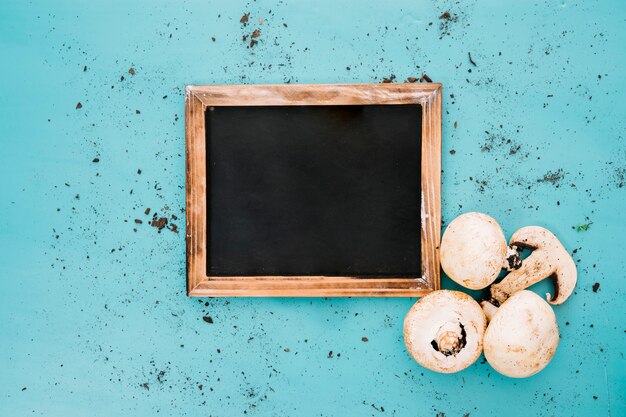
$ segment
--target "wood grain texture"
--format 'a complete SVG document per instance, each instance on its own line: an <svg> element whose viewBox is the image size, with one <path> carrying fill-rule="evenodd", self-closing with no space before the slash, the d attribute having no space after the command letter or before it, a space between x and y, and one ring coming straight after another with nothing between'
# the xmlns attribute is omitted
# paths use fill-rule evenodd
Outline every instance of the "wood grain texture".
<svg viewBox="0 0 626 417"><path fill-rule="evenodd" d="M441 181L441 85L437 83L419 84L399 84L271 85L209 86L187 86L186 91L186 106L185 111L186 133L187 286L188 296L208 297L215 296L353 297L419 297L440 287L439 252L441 217L440 187ZM207 217L206 186L206 142L204 114L208 106L269 106L302 105L372 105L377 104L420 104L422 108L422 136L421 233L422 278L372 278L313 276L285 276L229 277L207 276L206 265L207 249L206 222Z"/></svg>

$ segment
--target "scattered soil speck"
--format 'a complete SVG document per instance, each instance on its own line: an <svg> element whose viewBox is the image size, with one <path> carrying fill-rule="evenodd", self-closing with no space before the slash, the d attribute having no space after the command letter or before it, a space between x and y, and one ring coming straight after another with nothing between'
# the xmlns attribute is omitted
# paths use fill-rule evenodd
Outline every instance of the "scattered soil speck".
<svg viewBox="0 0 626 417"><path fill-rule="evenodd" d="M214 322L212 318L213 317L207 316L202 317L203 321L209 324L213 324Z"/></svg>
<svg viewBox="0 0 626 417"><path fill-rule="evenodd" d="M246 13L241 17L240 22L241 23L245 25L247 24L250 14L251 13Z"/></svg>
<svg viewBox="0 0 626 417"><path fill-rule="evenodd" d="M368 338L366 337L362 337L361 340L363 342L368 342Z"/></svg>
<svg viewBox="0 0 626 417"><path fill-rule="evenodd" d="M128 71L129 74L134 75L135 75L135 70L132 66Z"/></svg>
<svg viewBox="0 0 626 417"><path fill-rule="evenodd" d="M98 163L100 162L99 158L95 158L91 161L94 163Z"/></svg>
<svg viewBox="0 0 626 417"><path fill-rule="evenodd" d="M76 109L81 109L83 106L81 102L78 102L76 105Z"/></svg>
<svg viewBox="0 0 626 417"><path fill-rule="evenodd" d="M451 24L458 21L458 17L456 14L452 14L448 11L443 12L439 17L440 21L439 27L440 31L440 38L444 38L443 37L451 34L450 30Z"/></svg>
<svg viewBox="0 0 626 417"><path fill-rule="evenodd" d="M166 217L163 217L157 218L156 213L155 213L151 222L150 225L157 228L160 232L166 226L168 221Z"/></svg>
<svg viewBox="0 0 626 417"><path fill-rule="evenodd" d="M600 284L597 282L593 284L592 289L594 293L597 293L600 287Z"/></svg>
<svg viewBox="0 0 626 417"><path fill-rule="evenodd" d="M553 185L558 186L563 179L565 175L562 169L559 169L555 171L549 171L541 178L537 179L538 184L539 183L549 183Z"/></svg>

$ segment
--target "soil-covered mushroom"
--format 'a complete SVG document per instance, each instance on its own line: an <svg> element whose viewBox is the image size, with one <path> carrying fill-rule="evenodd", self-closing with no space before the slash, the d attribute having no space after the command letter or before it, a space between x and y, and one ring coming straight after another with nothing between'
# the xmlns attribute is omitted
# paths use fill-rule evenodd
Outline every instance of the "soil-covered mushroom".
<svg viewBox="0 0 626 417"><path fill-rule="evenodd" d="M404 322L404 338L407 349L411 356L421 365L433 371L443 373L454 373L466 368L476 361L482 351L482 343L486 325L486 318L479 304L469 296L460 292L444 290L439 290L431 293L420 299L409 311Z"/></svg>
<svg viewBox="0 0 626 417"><path fill-rule="evenodd" d="M498 276L503 268L512 269L519 267L521 263L518 253L512 248L508 248L503 231L495 219L485 214L476 212L470 212L461 215L454 219L447 227L443 235L440 248L441 266L445 273L453 280L464 287L475 290L482 289L490 285Z"/></svg>
<svg viewBox="0 0 626 417"><path fill-rule="evenodd" d="M555 295L546 294L548 301L552 304L561 304L571 295L577 281L577 272L575 263L570 255L555 235L545 228L537 226L529 226L520 229L514 233L510 240L512 246L534 249L527 258L523 260L521 268L512 271L499 283L492 285L490 289L492 300L502 303L510 296L548 277L553 277Z"/></svg>
<svg viewBox="0 0 626 417"><path fill-rule="evenodd" d="M503 375L515 378L522 378L531 376L539 372L546 367L555 354L559 340L559 332L555 315L550 305L539 296L530 291L522 290L514 294L498 308L488 302L483 302L482 305L489 322L483 341L485 358L494 369Z"/></svg>

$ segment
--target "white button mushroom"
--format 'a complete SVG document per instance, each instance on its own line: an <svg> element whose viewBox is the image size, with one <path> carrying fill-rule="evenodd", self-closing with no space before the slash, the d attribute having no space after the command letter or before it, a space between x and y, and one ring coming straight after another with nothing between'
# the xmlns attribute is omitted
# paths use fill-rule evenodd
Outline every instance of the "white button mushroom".
<svg viewBox="0 0 626 417"><path fill-rule="evenodd" d="M469 296L463 293L454 291L440 290L431 293L420 299L409 311L404 322L404 338L407 349L411 356L421 365L433 371L443 373L454 373L466 368L476 361L482 351L482 343L486 325L486 318L479 304Z"/></svg>
<svg viewBox="0 0 626 417"><path fill-rule="evenodd" d="M482 289L488 286L498 277L503 267L513 269L521 265L517 252L507 246L506 240L503 232L496 220L489 216L478 212L471 212L460 215L448 225L443 235L440 248L441 266L445 273L453 280L464 287L475 290Z"/></svg>
<svg viewBox="0 0 626 417"><path fill-rule="evenodd" d="M577 273L575 263L570 255L554 234L542 227L536 226L529 226L520 229L511 236L510 244L515 246L533 249L532 253L522 262L522 267L509 273L503 280L490 288L492 299L500 303L504 302L509 296L548 277L552 277L555 287L555 296L547 295L548 301L552 304L562 304L572 293L577 280Z"/></svg>
<svg viewBox="0 0 626 417"><path fill-rule="evenodd" d="M482 303L487 317L490 321L484 336L484 352L486 360L495 370L504 375L515 378L522 378L532 376L545 368L555 354L559 340L559 332L555 315L550 305L532 291L521 290L512 296L498 308L487 302Z"/></svg>

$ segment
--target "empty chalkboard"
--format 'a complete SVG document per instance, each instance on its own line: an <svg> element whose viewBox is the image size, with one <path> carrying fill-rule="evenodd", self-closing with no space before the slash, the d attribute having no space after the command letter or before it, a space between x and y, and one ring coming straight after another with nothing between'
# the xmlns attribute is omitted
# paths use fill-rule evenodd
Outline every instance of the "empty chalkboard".
<svg viewBox="0 0 626 417"><path fill-rule="evenodd" d="M421 109L419 105L354 105L350 106L294 106L212 107L206 112L208 249L207 270L210 275L239 276L272 275L317 275L373 277L420 277L420 215Z"/></svg>
<svg viewBox="0 0 626 417"><path fill-rule="evenodd" d="M188 288L190 295L341 295L394 296L419 295L438 286L439 199L440 141L436 139L441 124L427 111L438 110L439 85L414 86L369 85L343 86L265 86L193 87L187 89L187 198Z"/></svg>

